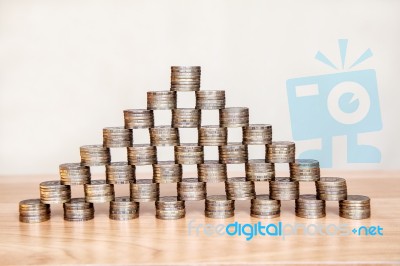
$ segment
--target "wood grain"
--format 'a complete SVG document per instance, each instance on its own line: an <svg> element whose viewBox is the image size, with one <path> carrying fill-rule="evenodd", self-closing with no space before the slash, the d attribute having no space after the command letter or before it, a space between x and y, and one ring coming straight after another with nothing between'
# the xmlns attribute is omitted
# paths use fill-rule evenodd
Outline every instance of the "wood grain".
<svg viewBox="0 0 400 266"><path fill-rule="evenodd" d="M18 202L23 199L38 197L38 184L42 181L56 179L46 176L0 176L1 191L0 196L0 265L52 264L120 264L221 264L232 265L280 263L285 264L334 263L364 264L369 263L400 263L400 178L395 174L366 174L354 173L347 176L348 184L349 194L361 194L370 196L372 200L372 219L358 221L343 219L338 216L338 203L328 201L326 218L315 220L308 220L294 217L294 202L283 202L281 217L268 220L259 220L249 216L249 201L236 202L236 217L224 220L204 218L203 214L204 202L187 202L187 214L185 219L173 221L162 221L154 218L154 203L141 204L140 219L123 222L108 220L108 204L95 204L96 214L94 220L81 223L63 221L61 205L52 205L52 217L50 221L38 224L26 224L18 222ZM197 236L194 231L189 235L188 224L191 219L195 224L206 223L214 225L230 223L236 221L243 223L277 223L330 224L347 224L351 227L379 225L383 228L383 236L311 236L293 235L285 238L256 236L249 242L242 236L207 236L201 233ZM209 185L209 194L223 193L223 184ZM161 186L163 195L177 195L173 185ZM116 189L117 196L128 195L127 186L120 185ZM314 188L312 184L301 184L301 193L313 192ZM257 183L257 193L267 193L267 184ZM73 186L73 197L82 196L83 188Z"/></svg>

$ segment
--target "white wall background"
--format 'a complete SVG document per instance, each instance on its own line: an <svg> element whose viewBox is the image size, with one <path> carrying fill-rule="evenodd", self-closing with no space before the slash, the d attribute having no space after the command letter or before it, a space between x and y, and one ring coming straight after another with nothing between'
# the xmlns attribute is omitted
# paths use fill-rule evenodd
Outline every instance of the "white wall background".
<svg viewBox="0 0 400 266"><path fill-rule="evenodd" d="M400 5L400 1L379 0L279 1L237 1L227 0L177 1L104 1L2 0L0 7L0 174L24 174L57 173L60 162L79 162L79 145L102 143L102 127L123 125L122 109L146 107L146 91L169 89L170 65L202 65L202 89L226 89L228 106L249 106L252 123L272 123L276 140L292 140L285 84L289 78L335 72L313 59L317 50L321 50L336 62L340 60L337 44L339 38L349 38L349 60L354 59L369 47L375 55L357 69L375 69L377 73L383 123L383 131L366 134L361 139L380 148L382 152L382 164L349 165L345 163L345 142L340 138L335 140L335 169L373 169L394 170L400 168L398 147L400 132L399 119Z"/></svg>

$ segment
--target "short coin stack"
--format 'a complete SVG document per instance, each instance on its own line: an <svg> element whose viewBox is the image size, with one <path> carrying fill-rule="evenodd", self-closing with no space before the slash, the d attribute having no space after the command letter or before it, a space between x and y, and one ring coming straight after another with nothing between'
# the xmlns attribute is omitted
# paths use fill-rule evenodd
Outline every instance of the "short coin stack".
<svg viewBox="0 0 400 266"><path fill-rule="evenodd" d="M174 91L151 91L147 92L147 109L152 110L164 110L175 109L177 105L177 101L176 92Z"/></svg>
<svg viewBox="0 0 400 266"><path fill-rule="evenodd" d="M196 97L196 109L210 110L213 109L221 109L225 108L225 91L223 90L207 90L205 91L196 91L195 95Z"/></svg>
<svg viewBox="0 0 400 266"><path fill-rule="evenodd" d="M89 166L96 166L105 165L111 162L111 157L109 148L105 147L102 145L88 145L80 147L81 163L82 165Z"/></svg>
<svg viewBox="0 0 400 266"><path fill-rule="evenodd" d="M228 178L226 182L225 183L226 194L228 199L233 200L247 200L255 198L255 186L253 181L248 181L243 177L231 177L233 178Z"/></svg>
<svg viewBox="0 0 400 266"><path fill-rule="evenodd" d="M160 160L157 164L153 164L153 181L156 183L176 183L181 181L182 179L182 165L180 164L176 164L175 161L164 161L160 162Z"/></svg>
<svg viewBox="0 0 400 266"><path fill-rule="evenodd" d="M61 184L66 185L82 185L88 183L90 183L91 177L90 167L81 165L80 163L67 163L65 164L61 164L59 167L60 178Z"/></svg>
<svg viewBox="0 0 400 266"><path fill-rule="evenodd" d="M124 115L125 127L126 129L130 129L149 128L154 127L154 115L152 110L142 109L127 109L129 110L124 110Z"/></svg>
<svg viewBox="0 0 400 266"><path fill-rule="evenodd" d="M297 181L302 181L300 182L308 181L312 182L317 181L320 179L320 170L319 163L317 160L307 159L296 159L295 162L289 164L290 168L290 175L292 180Z"/></svg>
<svg viewBox="0 0 400 266"><path fill-rule="evenodd" d="M134 219L139 217L139 203L137 202L131 201L130 197L128 196L125 196L121 197L117 197L112 201L110 203L109 218L113 220L129 220Z"/></svg>
<svg viewBox="0 0 400 266"><path fill-rule="evenodd" d="M139 165L149 165L157 163L157 150L155 146L153 146L146 144L134 144L132 147L128 147L128 163L132 165L138 166Z"/></svg>
<svg viewBox="0 0 400 266"><path fill-rule="evenodd" d="M185 210L185 203L183 200L179 200L177 197L173 196L163 196L165 197L161 197L155 202L156 210L156 218L164 220L172 220L184 218L186 213Z"/></svg>
<svg viewBox="0 0 400 266"><path fill-rule="evenodd" d="M228 136L227 128L223 128L215 125L210 125L206 126L202 126L199 130L199 142L198 140L199 145L204 146L220 146L227 145L227 134Z"/></svg>
<svg viewBox="0 0 400 266"><path fill-rule="evenodd" d="M20 212L19 218L20 222L29 223L37 223L46 221L50 219L51 212L49 204L46 204L42 203L40 199L26 199L28 200L24 200L19 203L19 214Z"/></svg>
<svg viewBox="0 0 400 266"><path fill-rule="evenodd" d="M178 164L188 165L199 164L203 163L204 159L204 151L203 146L200 146L196 144L190 143L184 143L179 146L175 146L174 148L175 154L175 162Z"/></svg>
<svg viewBox="0 0 400 266"><path fill-rule="evenodd" d="M251 209L250 214L252 217L259 218L272 218L279 217L280 215L280 209L281 205L279 200L277 200L271 199L269 195L265 194L261 195L257 195L256 198L252 199L251 202Z"/></svg>
<svg viewBox="0 0 400 266"><path fill-rule="evenodd" d="M178 193L178 197L180 200L189 201L204 200L206 197L206 183L198 181L198 179L196 178L185 178L180 182L179 182L177 187Z"/></svg>
<svg viewBox="0 0 400 266"><path fill-rule="evenodd" d="M105 180L92 180L90 184L85 184L84 186L85 198L87 202L96 203L101 203L113 201L115 197L114 186L113 184L107 184Z"/></svg>
<svg viewBox="0 0 400 266"><path fill-rule="evenodd" d="M244 145L240 143L236 143L232 142L227 145L217 147L219 148L219 150L220 162L224 164L243 164L247 162L248 158L248 152L247 145Z"/></svg>
<svg viewBox="0 0 400 266"><path fill-rule="evenodd" d="M201 113L200 109L184 108L179 108L177 109L173 109L172 112L172 126L175 128L196 128L200 127L201 123Z"/></svg>
<svg viewBox="0 0 400 266"><path fill-rule="evenodd" d="M249 181L270 181L274 179L275 177L275 167L273 163L268 163L263 159L251 159L253 160L248 160L248 161L245 165L246 179Z"/></svg>
<svg viewBox="0 0 400 266"><path fill-rule="evenodd" d="M226 164L223 164L216 160L207 160L203 162L205 163L199 164L197 166L199 178L199 181L204 182L212 183L225 182L227 179L227 169Z"/></svg>
<svg viewBox="0 0 400 266"><path fill-rule="evenodd" d="M132 131L131 129L126 129L123 127L107 127L103 129L103 143L104 147L112 148L121 147L127 147L131 146L133 142L133 138Z"/></svg>
<svg viewBox="0 0 400 266"><path fill-rule="evenodd" d="M270 195L271 199L282 200L294 200L298 199L299 195L299 182L297 181L292 181L290 180L292 179L283 177L284 178L277 178L269 183L270 191Z"/></svg>
<svg viewBox="0 0 400 266"><path fill-rule="evenodd" d="M149 130L150 134L150 141L152 146L175 146L180 144L179 132L177 128L170 127L172 126L162 125L164 126L155 126L154 128L150 128Z"/></svg>
<svg viewBox="0 0 400 266"><path fill-rule="evenodd" d="M245 127L243 127L243 144L250 145L262 145L271 144L272 142L272 126L268 124L252 124Z"/></svg>
<svg viewBox="0 0 400 266"><path fill-rule="evenodd" d="M294 142L284 141L275 141L268 145L267 144L266 155L267 161L273 163L290 163L295 161L295 144Z"/></svg>
<svg viewBox="0 0 400 266"><path fill-rule="evenodd" d="M219 114L220 120L220 126L223 127L245 127L249 125L249 109L246 107L227 107L229 108L221 109Z"/></svg>
<svg viewBox="0 0 400 266"><path fill-rule="evenodd" d="M64 220L69 221L85 221L90 220L94 218L94 212L95 212L93 203L87 202L86 202L85 198L74 198L70 200L70 201L63 204L64 212Z"/></svg>
<svg viewBox="0 0 400 266"><path fill-rule="evenodd" d="M316 182L317 195L318 199L324 200L327 201L336 201L345 200L347 197L347 188L346 181L344 178L332 177L321 177L319 181Z"/></svg>
<svg viewBox="0 0 400 266"><path fill-rule="evenodd" d="M234 204L234 200L227 199L226 195L213 195L211 196L207 196L205 203L205 216L209 218L229 218L234 216L234 212L235 208Z"/></svg>
<svg viewBox="0 0 400 266"><path fill-rule="evenodd" d="M349 219L363 219L370 218L371 213L370 206L370 198L366 196L360 195L347 195L347 199L339 201L339 213L340 217L346 218Z"/></svg>
<svg viewBox="0 0 400 266"><path fill-rule="evenodd" d="M59 181L46 181L41 183L40 184L40 198L42 203L47 204L61 204L65 202L68 202L71 198L71 190L69 185L64 185Z"/></svg>
<svg viewBox="0 0 400 266"><path fill-rule="evenodd" d="M201 72L201 68L198 66L172 66L171 69L171 91L198 91L200 88Z"/></svg>
<svg viewBox="0 0 400 266"><path fill-rule="evenodd" d="M136 183L131 183L130 186L130 197L132 201L139 202L148 202L155 201L158 199L160 192L159 185L158 183L154 183L153 184L152 179L139 179L141 180L136 180Z"/></svg>
<svg viewBox="0 0 400 266"><path fill-rule="evenodd" d="M126 162L113 162L108 165L106 165L106 179L107 183L112 184L127 184L135 181L135 167L134 165L130 165Z"/></svg>
<svg viewBox="0 0 400 266"><path fill-rule="evenodd" d="M316 195L306 194L302 195L300 195L298 199L296 201L295 210L296 216L309 219L314 219L321 218L326 216L325 205L325 201L323 200L317 199Z"/></svg>

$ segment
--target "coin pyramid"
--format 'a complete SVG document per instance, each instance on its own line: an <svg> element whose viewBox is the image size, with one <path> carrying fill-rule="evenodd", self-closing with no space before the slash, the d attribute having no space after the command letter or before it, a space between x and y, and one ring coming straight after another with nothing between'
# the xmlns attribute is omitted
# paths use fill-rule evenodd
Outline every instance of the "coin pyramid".
<svg viewBox="0 0 400 266"><path fill-rule="evenodd" d="M339 215L344 218L355 219L370 218L370 198L360 195L347 195L346 179L336 177L320 177L319 161L312 159L295 159L295 143L290 141L272 141L272 126L268 124L250 124L248 107L225 107L225 90L200 90L201 70L200 66L171 66L171 85L169 91L147 91L147 109L132 109L124 110L124 126L103 128L103 144L80 146L81 162L60 164L59 169L60 179L56 181L48 181L40 183L40 198L21 201L19 205L20 221L28 223L43 222L51 218L50 204L64 204L64 219L68 221L86 221L94 218L94 204L110 202L109 218L115 220L128 220L140 217L140 204L144 202L155 202L155 217L159 219L180 219L186 216L185 201L205 201L205 216L209 218L228 218L234 216L236 200L251 200L250 216L258 218L274 218L280 215L281 201L295 201L295 216L310 219L326 217L325 201L339 201ZM192 108L177 108L178 97L184 92L195 93L196 103ZM154 117L154 110L161 110L172 113L172 122L167 125L155 126ZM219 125L203 125L201 117L203 109L219 113ZM196 129L198 141L194 143L180 143L180 131L185 128ZM174 161L158 161L157 147L172 146L174 150ZM245 176L228 178L226 167L231 164L245 164ZM226 194L222 195L207 195L207 183L224 182ZM150 144L134 144L134 137L137 129L149 129ZM248 145L258 145L265 148L265 158L248 159ZM168 196L160 197L160 186L164 183L177 183L177 196ZM153 179L136 179L136 169L151 164L153 171ZM106 180L91 180L91 170L92 166L105 166ZM123 162L112 162L111 149L127 149L127 160ZM217 146L219 160L204 160L204 146ZM300 186L301 182L316 182L316 194L300 194ZM289 164L290 177L275 177L275 164ZM197 178L183 178L182 165L197 165ZM233 128L242 128L242 142L228 142L228 133ZM116 197L114 189L115 184L124 184L130 187L130 196ZM71 189L76 186L84 186L85 198L71 198ZM263 182L269 190L269 194L256 195L255 182Z"/></svg>

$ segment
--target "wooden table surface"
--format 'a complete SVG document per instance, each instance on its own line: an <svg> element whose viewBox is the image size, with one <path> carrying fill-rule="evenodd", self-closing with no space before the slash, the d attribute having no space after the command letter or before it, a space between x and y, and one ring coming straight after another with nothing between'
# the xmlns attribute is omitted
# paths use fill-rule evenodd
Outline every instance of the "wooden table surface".
<svg viewBox="0 0 400 266"><path fill-rule="evenodd" d="M141 204L140 218L124 222L108 220L108 204L95 204L96 214L95 219L85 222L65 222L62 216L62 205L52 205L52 220L38 224L26 224L18 222L18 201L29 198L38 198L39 191L38 184L42 181L58 179L45 176L0 176L0 215L0 265L53 264L180 264L220 264L233 265L278 263L282 264L337 263L362 264L371 263L400 263L400 175L370 172L371 173L341 175L347 179L349 194L363 194L371 197L372 218L364 220L349 220L338 217L338 202L327 202L327 218L312 220L297 218L294 214L294 201L282 202L282 212L280 218L268 219L256 219L249 216L249 201L236 202L236 217L224 220L204 218L203 214L204 202L186 202L187 212L185 219L170 221L157 220L154 216L154 203ZM263 223L304 224L308 226L313 223L323 226L330 224L352 228L363 226L382 226L383 236L359 236L352 234L345 236L306 236L299 234L284 237L256 236L248 242L244 236L207 236L202 230L189 232L188 225L191 220L193 225L208 224L209 228L221 224L225 225L234 222L255 224L259 221ZM163 196L177 194L172 185L161 186ZM313 184L301 184L301 194L314 192ZM224 192L222 184L210 186L209 194ZM119 185L116 189L117 196L128 195L127 186ZM257 183L256 187L257 193L264 193L268 190L265 184ZM73 197L82 196L83 187L73 187Z"/></svg>

